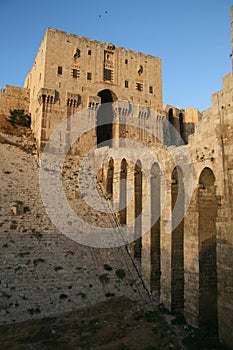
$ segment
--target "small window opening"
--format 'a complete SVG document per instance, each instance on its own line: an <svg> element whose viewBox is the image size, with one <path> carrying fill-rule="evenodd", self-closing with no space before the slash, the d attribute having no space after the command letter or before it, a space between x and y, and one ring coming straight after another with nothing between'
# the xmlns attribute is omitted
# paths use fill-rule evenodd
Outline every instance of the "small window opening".
<svg viewBox="0 0 233 350"><path fill-rule="evenodd" d="M91 55L91 50L88 50L88 55Z"/></svg>
<svg viewBox="0 0 233 350"><path fill-rule="evenodd" d="M153 91L153 86L150 86L149 89L149 93L151 93L152 95Z"/></svg>
<svg viewBox="0 0 233 350"><path fill-rule="evenodd" d="M91 72L87 72L87 80L92 80L92 73Z"/></svg>
<svg viewBox="0 0 233 350"><path fill-rule="evenodd" d="M128 59L125 59L125 63L127 66L128 62Z"/></svg>
<svg viewBox="0 0 233 350"><path fill-rule="evenodd" d="M136 83L136 90L141 91L143 91L143 84L141 83Z"/></svg>
<svg viewBox="0 0 233 350"><path fill-rule="evenodd" d="M113 80L113 71L109 69L104 69L104 75L103 79L104 77L104 81L108 81L112 82Z"/></svg>
<svg viewBox="0 0 233 350"><path fill-rule="evenodd" d="M139 75L143 73L143 66L141 65L139 65L138 69L138 73Z"/></svg>
<svg viewBox="0 0 233 350"><path fill-rule="evenodd" d="M75 69L72 70L72 75L74 78L78 78L79 76L79 70Z"/></svg>
<svg viewBox="0 0 233 350"><path fill-rule="evenodd" d="M79 58L81 56L81 52L80 49L76 48L76 50L74 54L74 58Z"/></svg>
<svg viewBox="0 0 233 350"><path fill-rule="evenodd" d="M125 83L125 88L129 88L128 87L129 83L128 85L128 80L126 80Z"/></svg>
<svg viewBox="0 0 233 350"><path fill-rule="evenodd" d="M62 73L62 66L58 66L57 73L61 75Z"/></svg>

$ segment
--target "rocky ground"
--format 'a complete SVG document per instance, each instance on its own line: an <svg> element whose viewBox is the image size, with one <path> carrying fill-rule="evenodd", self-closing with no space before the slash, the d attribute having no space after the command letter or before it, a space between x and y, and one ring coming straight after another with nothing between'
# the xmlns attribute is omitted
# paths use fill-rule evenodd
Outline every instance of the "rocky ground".
<svg viewBox="0 0 233 350"><path fill-rule="evenodd" d="M37 182L35 174L37 168L33 138L28 130L21 128L14 128L1 119L0 128L2 133L0 137L0 147L2 162L0 242L1 255L0 310L1 325L0 330L0 350L53 350L62 349L88 350L93 349L104 350L209 349L226 349L218 343L216 332L195 330L185 324L182 317L165 312L156 301L149 297L125 250L121 249L112 249L110 253L82 247L66 241L63 235L58 235L43 211L38 192L33 192ZM108 227L113 224L108 215L89 210L78 192L73 190L75 179L71 174L75 171L69 161L65 166L63 173L67 197L72 202L75 209L92 224L99 223ZM21 192L24 201L23 214L12 213L10 206ZM56 316L46 316L48 304L51 309L49 313L53 315L53 307ZM34 292L37 297L36 304L32 306ZM31 284L31 293L27 293ZM9 315L13 315L11 324ZM51 292L52 298L46 297ZM7 322L3 325L4 316Z"/></svg>
<svg viewBox="0 0 233 350"><path fill-rule="evenodd" d="M166 314L163 309L144 312L134 301L122 297L111 298L108 302L101 303L81 311L75 311L67 313L54 317L28 321L23 323L5 326L0 327L0 348L12 350L92 350L159 350L172 349L177 350L188 349L199 350L203 349L215 350L226 349L219 344L215 333L194 330L183 323L183 321L177 316Z"/></svg>

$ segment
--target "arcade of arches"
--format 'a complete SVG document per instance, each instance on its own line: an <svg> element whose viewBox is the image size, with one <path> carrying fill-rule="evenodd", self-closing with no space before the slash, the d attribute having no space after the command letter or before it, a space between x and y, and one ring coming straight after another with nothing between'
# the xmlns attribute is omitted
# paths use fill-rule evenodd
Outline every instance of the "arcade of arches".
<svg viewBox="0 0 233 350"><path fill-rule="evenodd" d="M130 248L151 293L167 308L172 311L182 313L188 322L194 326L218 328L217 307L217 271L216 248L216 228L217 206L215 179L214 171L208 167L203 168L196 182L194 189L195 202L194 207L197 220L194 224L197 235L193 239L197 249L192 251L188 249L188 231L189 212L185 213L185 196L184 175L182 170L179 166L172 168L166 175L168 199L162 209L162 199L164 187L162 179L160 165L156 162L150 167L149 184L145 185L146 179L143 162L139 159L133 163L124 158L115 160L111 157L106 167L106 191L113 200L117 200L115 193L119 193L119 223L124 226L133 219L135 239L133 243L129 243ZM187 263L191 259L196 264L196 268L199 272L193 282L191 291L189 281L192 277L193 271L189 271L189 267ZM150 212L143 213L145 196L149 196ZM165 232L165 224L170 214L171 225L170 233ZM150 229L144 234L144 223L150 216ZM129 181L134 193L127 203ZM194 303L190 302L193 292L197 295ZM119 191L114 191L115 186L119 186Z"/></svg>

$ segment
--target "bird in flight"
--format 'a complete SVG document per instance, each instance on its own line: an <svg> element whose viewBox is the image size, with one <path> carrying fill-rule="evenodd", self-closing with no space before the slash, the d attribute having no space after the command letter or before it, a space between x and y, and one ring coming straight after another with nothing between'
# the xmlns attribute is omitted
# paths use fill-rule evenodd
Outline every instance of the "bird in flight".
<svg viewBox="0 0 233 350"><path fill-rule="evenodd" d="M107 12L105 9L104 14L108 14L108 10ZM103 15L99 14L99 18L103 17L101 16Z"/></svg>

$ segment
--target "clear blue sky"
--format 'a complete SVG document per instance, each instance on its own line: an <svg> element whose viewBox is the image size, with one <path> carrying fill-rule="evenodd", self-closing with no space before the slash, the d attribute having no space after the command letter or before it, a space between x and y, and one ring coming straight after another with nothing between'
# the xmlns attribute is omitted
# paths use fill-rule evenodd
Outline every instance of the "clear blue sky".
<svg viewBox="0 0 233 350"><path fill-rule="evenodd" d="M47 27L52 27L57 29L102 41L110 41L116 45L153 55L162 58L163 92L163 103L173 105L180 108L195 107L201 111L211 106L211 95L222 88L222 77L231 71L231 61L229 57L231 50L231 13L230 9L232 4L231 0L146 0L142 1L132 0L101 0L97 1L73 0L60 1L56 0L41 0L35 2L31 0L0 0L0 43L0 84L2 88L7 84L19 86L23 86L24 80L33 63L36 54Z"/></svg>

